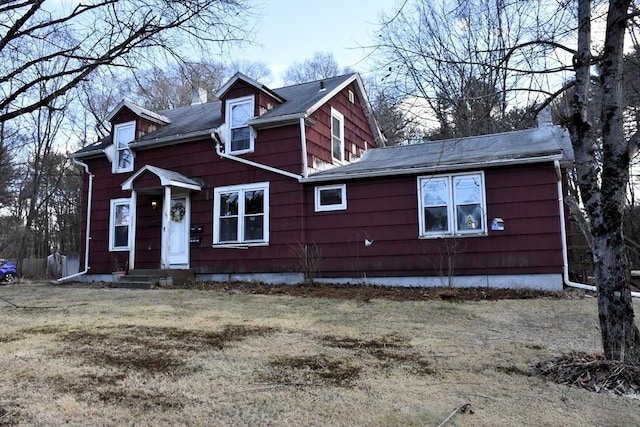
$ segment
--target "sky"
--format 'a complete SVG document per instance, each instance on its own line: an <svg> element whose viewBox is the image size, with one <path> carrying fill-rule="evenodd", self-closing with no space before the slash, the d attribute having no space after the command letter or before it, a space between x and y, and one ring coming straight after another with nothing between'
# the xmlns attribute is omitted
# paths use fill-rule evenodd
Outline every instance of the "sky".
<svg viewBox="0 0 640 427"><path fill-rule="evenodd" d="M255 43L261 45L237 50L237 59L265 62L274 75L273 87L279 86L281 75L289 66L312 58L315 52L331 52L341 68L348 67L365 75L371 69L366 60L367 48L375 42L375 34L381 13L392 14L397 6L397 0L264 0L253 3L259 16L255 20L256 34Z"/></svg>

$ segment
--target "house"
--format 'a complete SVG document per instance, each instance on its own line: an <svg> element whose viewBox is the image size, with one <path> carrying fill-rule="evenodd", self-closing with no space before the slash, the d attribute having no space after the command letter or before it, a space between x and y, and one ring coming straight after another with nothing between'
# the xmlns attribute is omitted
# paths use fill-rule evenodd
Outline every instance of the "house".
<svg viewBox="0 0 640 427"><path fill-rule="evenodd" d="M452 285L561 289L567 269L565 218L566 169L574 160L567 132L554 126L500 134L385 148L359 75L351 74L274 90L238 73L216 93L217 100L159 112L150 111L125 100L108 117L113 130L109 136L72 154L74 161L84 168L83 235L86 242L82 280L108 280L115 263L134 269L180 269L192 271L199 280L256 280L275 283L298 283L309 277L332 283L365 283L413 286Z"/></svg>

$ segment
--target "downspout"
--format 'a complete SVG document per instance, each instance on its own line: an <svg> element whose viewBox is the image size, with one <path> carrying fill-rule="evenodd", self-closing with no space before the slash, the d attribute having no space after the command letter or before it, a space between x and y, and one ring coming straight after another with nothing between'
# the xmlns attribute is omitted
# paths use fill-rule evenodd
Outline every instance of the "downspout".
<svg viewBox="0 0 640 427"><path fill-rule="evenodd" d="M563 265L563 273L564 283L566 286L590 291L597 292L597 286L574 282L570 280L569 275L568 255L567 238L564 203L561 168L558 160L554 161L557 178L558 204L559 204L560 221L562 245ZM640 292L631 292L631 296L636 298L640 297Z"/></svg>
<svg viewBox="0 0 640 427"><path fill-rule="evenodd" d="M90 232L91 226L92 195L93 187L93 181L94 175L90 173L88 165L72 157L73 163L83 168L88 176L87 208L86 226L85 235L85 256L84 254L85 267L83 271L55 280L58 283L86 274L89 270L89 246L91 238Z"/></svg>
<svg viewBox="0 0 640 427"><path fill-rule="evenodd" d="M280 169L235 156L223 152L221 146L221 142L216 129L211 133L211 137L215 143L216 153L222 158L231 160L251 166L272 172L278 174L282 175L298 180L298 181L302 179L302 176Z"/></svg>
<svg viewBox="0 0 640 427"><path fill-rule="evenodd" d="M306 136L306 132L304 120L304 117L300 117L300 124L301 146L302 155L303 173L303 178L308 178L308 164L307 153Z"/></svg>

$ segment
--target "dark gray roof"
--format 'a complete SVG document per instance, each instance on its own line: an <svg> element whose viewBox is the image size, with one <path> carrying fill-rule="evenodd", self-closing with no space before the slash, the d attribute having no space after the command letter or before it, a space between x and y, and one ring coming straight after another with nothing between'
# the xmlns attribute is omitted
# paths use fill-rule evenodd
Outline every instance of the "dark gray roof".
<svg viewBox="0 0 640 427"><path fill-rule="evenodd" d="M224 123L224 119L221 115L221 101L217 100L209 103L186 106L157 112L154 117L161 117L171 122L129 144L133 149L172 143L186 142L194 138L202 138ZM282 104L278 104L271 110L249 122L253 125L282 122L293 117L302 117L312 112L320 105L325 102L347 84L359 78L354 73L345 75L276 89L270 91L285 100ZM110 135L95 143L87 146L75 153L75 157L86 157L102 154L102 150L112 144L112 139ZM134 112L143 111L148 111L129 102L122 101L118 108L125 106L129 108L134 108ZM375 126L374 135L378 125L371 121Z"/></svg>
<svg viewBox="0 0 640 427"><path fill-rule="evenodd" d="M257 123L274 118L305 114L329 95L338 90L346 82L354 77L354 73L341 76L275 89L272 91L288 101L261 115L259 118L253 120L252 123Z"/></svg>
<svg viewBox="0 0 640 427"><path fill-rule="evenodd" d="M568 132L558 125L496 134L440 141L428 142L418 144L371 149L365 152L362 158L357 162L315 173L309 176L308 181L329 181L361 178L375 176L423 173L433 173L465 169L558 160L565 165L574 161L574 156Z"/></svg>

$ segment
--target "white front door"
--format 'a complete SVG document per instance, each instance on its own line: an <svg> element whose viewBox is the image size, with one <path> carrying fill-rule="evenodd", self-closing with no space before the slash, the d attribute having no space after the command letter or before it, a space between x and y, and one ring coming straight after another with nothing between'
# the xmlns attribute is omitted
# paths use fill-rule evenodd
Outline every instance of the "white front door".
<svg viewBox="0 0 640 427"><path fill-rule="evenodd" d="M183 196L181 197L172 197L170 205L169 220L169 258L170 268L189 268L189 257L190 207L188 197Z"/></svg>

